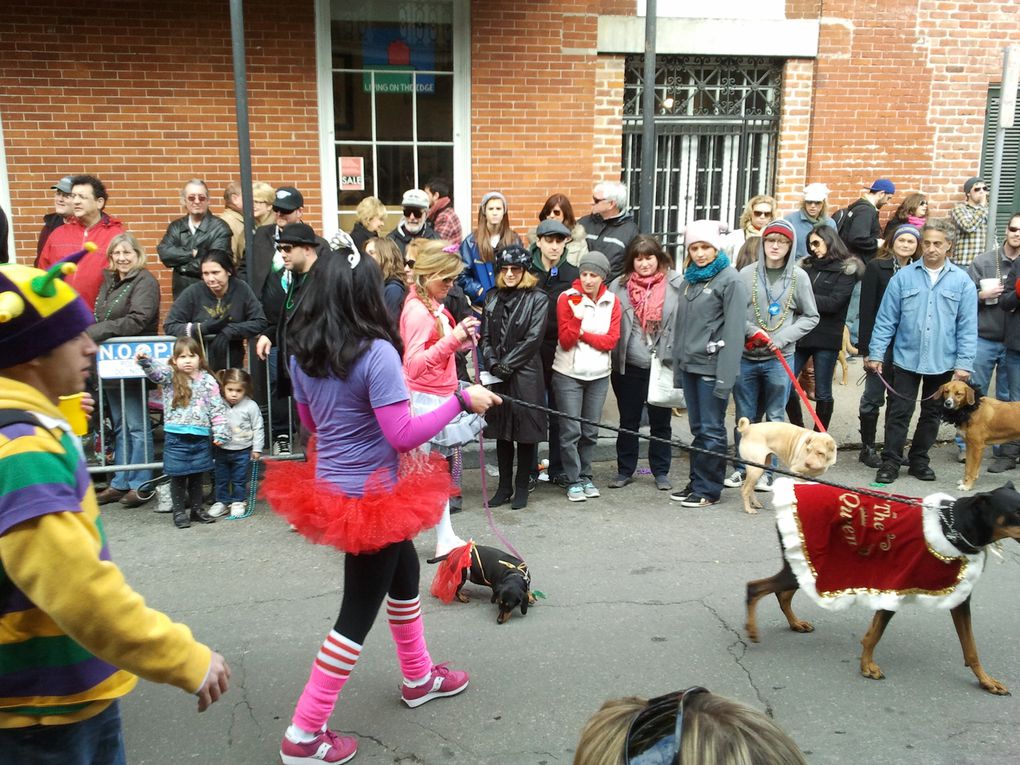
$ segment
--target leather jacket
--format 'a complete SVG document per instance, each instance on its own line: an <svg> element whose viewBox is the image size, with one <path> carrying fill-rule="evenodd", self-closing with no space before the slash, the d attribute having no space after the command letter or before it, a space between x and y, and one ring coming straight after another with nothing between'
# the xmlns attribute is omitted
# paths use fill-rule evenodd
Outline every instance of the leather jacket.
<svg viewBox="0 0 1020 765"><path fill-rule="evenodd" d="M200 258L210 250L217 249L231 252L232 231L224 221L207 211L193 235L189 226L189 216L185 216L170 223L163 238L157 247L157 252L162 263L173 270L172 291L175 299L187 287L199 281L201 276ZM197 251L197 255L192 255L192 251Z"/></svg>

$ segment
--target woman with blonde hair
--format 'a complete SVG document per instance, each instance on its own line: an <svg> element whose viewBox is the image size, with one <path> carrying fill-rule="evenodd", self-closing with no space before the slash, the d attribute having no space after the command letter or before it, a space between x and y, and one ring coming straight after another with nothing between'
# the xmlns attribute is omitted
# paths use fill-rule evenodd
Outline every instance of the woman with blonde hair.
<svg viewBox="0 0 1020 765"><path fill-rule="evenodd" d="M388 212L382 201L372 195L361 200L355 210L356 222L351 231L351 238L362 255L370 255L365 248L366 243L371 239L380 236L385 223Z"/></svg>
<svg viewBox="0 0 1020 765"><path fill-rule="evenodd" d="M628 697L606 701L584 725L572 765L659 765L663 763L690 765L806 765L806 760L796 743L766 715L744 704L712 693L701 687L694 687L650 699Z"/></svg>
<svg viewBox="0 0 1020 765"><path fill-rule="evenodd" d="M510 226L506 198L502 193L494 191L484 194L479 206L476 227L460 244L460 257L463 262L462 288L476 311L480 311L488 291L495 286L494 254L497 250L514 244L521 245L520 239Z"/></svg>
<svg viewBox="0 0 1020 765"><path fill-rule="evenodd" d="M496 289L491 291L485 301L480 349L483 364L500 382L491 387L494 392L541 406L547 402L541 351L549 312L549 296L538 286L538 278L528 271L532 255L521 246L512 245L496 252L497 268ZM489 415L484 436L496 439L499 484L496 493L489 501L489 506L499 506L511 501L512 510L527 507L531 470L537 463L537 444L546 438L548 423L546 413L507 401ZM513 475L515 448L517 457L516 479Z"/></svg>
<svg viewBox="0 0 1020 765"><path fill-rule="evenodd" d="M414 414L419 415L435 409L460 388L456 367L456 351L470 348L480 322L475 316L468 316L458 323L442 304L464 266L459 257L443 240L415 239L414 281L410 287L399 322L400 335L405 345L403 368ZM437 451L450 461L453 484L450 502L437 529L437 557L464 543L453 532L449 514L460 509L461 462L458 458L459 447L473 440L483 428L484 419L464 411L427 442L427 449Z"/></svg>
<svg viewBox="0 0 1020 765"><path fill-rule="evenodd" d="M390 315L398 322L400 317L408 290L406 281L405 262L396 244L388 238L372 237L364 243L364 252L378 263L382 272L384 281L383 292L384 302Z"/></svg>
<svg viewBox="0 0 1020 765"><path fill-rule="evenodd" d="M777 203L774 197L767 195L757 195L750 198L744 207L738 222L738 227L724 238L721 249L734 261L746 239L752 237L761 237L764 229L767 225L777 218Z"/></svg>

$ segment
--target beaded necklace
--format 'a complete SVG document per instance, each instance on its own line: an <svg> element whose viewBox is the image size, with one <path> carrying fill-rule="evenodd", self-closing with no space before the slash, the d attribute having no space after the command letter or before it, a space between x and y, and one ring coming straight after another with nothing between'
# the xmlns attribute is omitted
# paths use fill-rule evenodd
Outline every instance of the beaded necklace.
<svg viewBox="0 0 1020 765"><path fill-rule="evenodd" d="M115 308L130 292L134 285L135 281L132 279L127 286L122 289L112 301L107 304L105 315L101 319L98 314L98 311L94 309L94 315L97 321L105 321L109 320Z"/></svg>
<svg viewBox="0 0 1020 765"><path fill-rule="evenodd" d="M786 303L779 314L778 323L773 326L769 326L766 321L762 318L758 302L758 288L759 280L756 275L753 282L752 295L752 303L757 323L763 329L767 332L773 332L778 329L784 324L790 310L794 298L797 274L794 270L791 280Z"/></svg>

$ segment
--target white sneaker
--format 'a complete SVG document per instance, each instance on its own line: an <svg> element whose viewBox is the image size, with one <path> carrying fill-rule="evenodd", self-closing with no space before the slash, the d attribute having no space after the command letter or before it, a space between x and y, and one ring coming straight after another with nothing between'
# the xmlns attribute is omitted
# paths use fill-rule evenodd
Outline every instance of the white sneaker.
<svg viewBox="0 0 1020 765"><path fill-rule="evenodd" d="M773 480L774 476L766 473L763 473L755 484L755 491L764 492L773 492Z"/></svg>
<svg viewBox="0 0 1020 765"><path fill-rule="evenodd" d="M246 502L234 502L229 506L230 517L241 517L245 514L247 507Z"/></svg>
<svg viewBox="0 0 1020 765"><path fill-rule="evenodd" d="M221 502L216 502L208 509L207 514L214 518L218 518L224 515L227 511L227 506Z"/></svg>
<svg viewBox="0 0 1020 765"><path fill-rule="evenodd" d="M745 477L739 470L735 470L723 480L723 485L728 488L737 488L741 487L744 481Z"/></svg>

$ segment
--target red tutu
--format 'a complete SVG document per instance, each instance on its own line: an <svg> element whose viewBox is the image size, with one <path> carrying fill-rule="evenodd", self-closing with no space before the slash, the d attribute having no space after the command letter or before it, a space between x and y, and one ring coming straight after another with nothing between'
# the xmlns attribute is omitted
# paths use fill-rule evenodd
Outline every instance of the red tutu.
<svg viewBox="0 0 1020 765"><path fill-rule="evenodd" d="M443 561L439 564L430 589L431 594L445 603L451 603L462 582L464 573L471 567L472 553L475 546L472 540L468 543L451 551Z"/></svg>
<svg viewBox="0 0 1020 765"><path fill-rule="evenodd" d="M315 476L316 454L310 450L307 461L265 461L266 475L261 488L261 496L266 499L274 511L295 527L298 532L314 543L329 545L348 553L357 554L375 552L391 544L414 538L421 530L433 527L439 522L450 494L451 481L447 462L438 454L429 455L413 452L401 456L396 485L390 487L388 471L381 469L367 479L362 497L349 497L337 487Z"/></svg>

